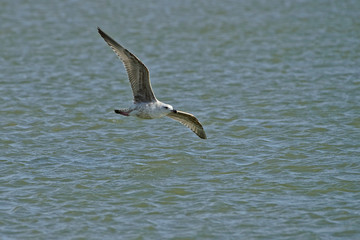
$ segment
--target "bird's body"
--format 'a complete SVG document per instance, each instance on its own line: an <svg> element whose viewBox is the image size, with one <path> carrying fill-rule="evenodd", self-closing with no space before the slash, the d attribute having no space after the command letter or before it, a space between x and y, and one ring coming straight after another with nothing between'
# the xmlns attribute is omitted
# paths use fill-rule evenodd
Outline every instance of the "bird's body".
<svg viewBox="0 0 360 240"><path fill-rule="evenodd" d="M133 93L134 98L133 105L125 109L115 110L116 113L126 116L133 116L145 119L149 119L160 118L166 116L178 121L189 128L201 138L206 139L206 135L202 126L195 116L189 113L175 110L171 105L162 102L158 100L153 93L149 77L149 72L145 65L134 55L111 38L99 28L98 29L99 33L122 61L128 74L129 79Z"/></svg>
<svg viewBox="0 0 360 240"><path fill-rule="evenodd" d="M133 116L145 119L151 119L160 118L168 115L169 114L169 110L167 110L172 108L172 106L163 103L157 100L158 101L150 102L145 102L135 103L128 108L127 109L115 110L115 112L121 114L125 116Z"/></svg>

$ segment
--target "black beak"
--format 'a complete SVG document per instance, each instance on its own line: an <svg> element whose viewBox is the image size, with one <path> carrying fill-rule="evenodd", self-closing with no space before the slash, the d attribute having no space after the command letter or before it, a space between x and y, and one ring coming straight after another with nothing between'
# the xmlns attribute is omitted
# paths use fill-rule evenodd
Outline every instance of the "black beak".
<svg viewBox="0 0 360 240"><path fill-rule="evenodd" d="M175 109L171 112L176 113L177 113L177 109L176 111Z"/></svg>

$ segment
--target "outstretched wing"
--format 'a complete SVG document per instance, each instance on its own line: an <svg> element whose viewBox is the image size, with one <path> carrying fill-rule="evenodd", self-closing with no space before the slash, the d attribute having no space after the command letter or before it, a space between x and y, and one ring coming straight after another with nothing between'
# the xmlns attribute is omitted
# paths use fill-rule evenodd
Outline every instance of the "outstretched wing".
<svg viewBox="0 0 360 240"><path fill-rule="evenodd" d="M169 113L167 116L179 122L189 128L202 139L206 139L207 138L204 130L202 126L198 120L195 116L189 113L181 111L177 111L177 113L172 113L174 112Z"/></svg>
<svg viewBox="0 0 360 240"><path fill-rule="evenodd" d="M117 55L122 61L128 74L129 79L133 93L134 98L134 102L149 102L156 101L156 98L153 92L150 82L149 76L149 72L146 66L134 55L126 49L124 48L99 28L98 27L98 32Z"/></svg>

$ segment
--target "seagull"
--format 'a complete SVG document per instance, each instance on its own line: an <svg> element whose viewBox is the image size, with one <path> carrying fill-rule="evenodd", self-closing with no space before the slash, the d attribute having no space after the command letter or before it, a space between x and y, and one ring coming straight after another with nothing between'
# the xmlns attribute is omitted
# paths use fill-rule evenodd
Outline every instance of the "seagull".
<svg viewBox="0 0 360 240"><path fill-rule="evenodd" d="M152 89L149 77L149 72L146 66L133 54L123 47L104 32L98 27L98 32L105 41L122 61L127 72L133 94L133 105L125 109L115 110L115 113L127 116L133 116L144 119L149 119L160 118L166 116L171 118L179 122L192 130L198 136L203 139L207 138L204 130L201 124L195 116L187 112L176 110L170 105L157 100Z"/></svg>

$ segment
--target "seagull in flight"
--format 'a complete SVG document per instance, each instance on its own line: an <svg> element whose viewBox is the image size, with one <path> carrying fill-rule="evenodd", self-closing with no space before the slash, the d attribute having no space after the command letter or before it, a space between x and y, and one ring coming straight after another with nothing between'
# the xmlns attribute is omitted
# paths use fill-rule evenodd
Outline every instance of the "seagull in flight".
<svg viewBox="0 0 360 240"><path fill-rule="evenodd" d="M166 116L171 118L179 122L192 130L198 136L203 139L207 138L204 130L201 124L195 116L186 112L176 110L170 105L157 100L152 89L149 77L149 72L146 66L133 54L123 47L104 32L98 27L98 31L99 33L105 41L122 61L126 69L133 93L133 104L128 108L113 111L118 114L126 116L133 116L145 119L149 119L160 118Z"/></svg>

